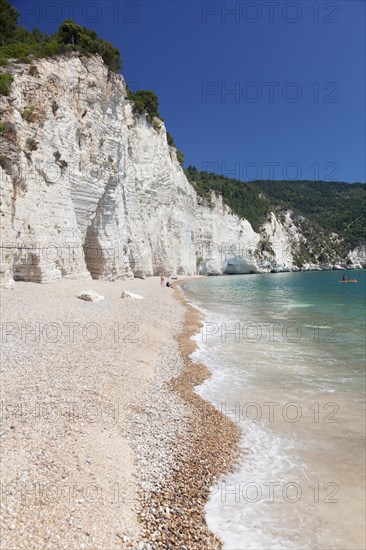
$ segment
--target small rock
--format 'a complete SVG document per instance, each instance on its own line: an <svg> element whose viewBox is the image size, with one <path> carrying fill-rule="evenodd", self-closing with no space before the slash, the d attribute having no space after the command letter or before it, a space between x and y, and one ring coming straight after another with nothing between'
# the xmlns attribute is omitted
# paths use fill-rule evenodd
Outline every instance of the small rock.
<svg viewBox="0 0 366 550"><path fill-rule="evenodd" d="M81 293L77 294L77 298L87 301L91 301L96 302L104 300L104 296L102 296L98 294L94 291L93 290L90 290L86 291L82 291Z"/></svg>
<svg viewBox="0 0 366 550"><path fill-rule="evenodd" d="M143 299L143 297L137 294L131 293L127 291L123 290L121 294L121 298L126 299Z"/></svg>
<svg viewBox="0 0 366 550"><path fill-rule="evenodd" d="M10 282L8 283L7 283L3 285L2 284L2 288L10 290L15 290L15 287L14 282Z"/></svg>

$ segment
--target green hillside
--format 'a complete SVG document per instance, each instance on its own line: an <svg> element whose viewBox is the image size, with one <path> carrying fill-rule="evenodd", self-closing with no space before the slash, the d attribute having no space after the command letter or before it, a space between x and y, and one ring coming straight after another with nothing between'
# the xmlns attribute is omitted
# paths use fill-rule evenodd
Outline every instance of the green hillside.
<svg viewBox="0 0 366 550"><path fill-rule="evenodd" d="M251 224L254 230L259 231L260 227L265 221L271 209L270 201L265 197L259 196L262 194L253 185L212 173L203 172L199 172L195 167L189 166L185 171L187 177L197 191L197 193L209 202L212 190L218 195L222 195L224 201L231 209L236 214L240 217L248 220Z"/></svg>
<svg viewBox="0 0 366 550"><path fill-rule="evenodd" d="M322 234L332 232L339 234L344 239L348 246L352 247L365 242L366 198L366 184L358 183L350 184L342 182L308 181L261 181L245 182L220 175L199 171L190 165L186 171L186 175L195 188L199 195L209 200L211 192L222 195L224 202L239 216L248 220L257 232L271 210L284 211L290 209L295 213L306 218L312 223L313 229L318 229Z"/></svg>
<svg viewBox="0 0 366 550"><path fill-rule="evenodd" d="M256 181L251 184L268 197L272 205L282 208L289 208L302 215L326 231L337 233L352 245L356 245L365 241L366 200L366 184L357 183L351 184L339 182L313 181Z"/></svg>

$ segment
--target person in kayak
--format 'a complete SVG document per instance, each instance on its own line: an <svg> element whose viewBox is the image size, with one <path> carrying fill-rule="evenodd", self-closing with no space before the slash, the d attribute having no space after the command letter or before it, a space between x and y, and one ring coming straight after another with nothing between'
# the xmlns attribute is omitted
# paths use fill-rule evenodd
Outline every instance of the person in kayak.
<svg viewBox="0 0 366 550"><path fill-rule="evenodd" d="M345 275L344 274L342 280L343 278L343 282L347 282L347 276Z"/></svg>

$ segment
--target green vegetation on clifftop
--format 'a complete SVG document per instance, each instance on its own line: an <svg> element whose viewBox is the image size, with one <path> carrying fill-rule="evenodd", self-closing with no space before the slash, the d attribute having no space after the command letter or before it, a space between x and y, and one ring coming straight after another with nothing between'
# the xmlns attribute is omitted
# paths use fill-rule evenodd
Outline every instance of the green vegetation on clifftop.
<svg viewBox="0 0 366 550"><path fill-rule="evenodd" d="M108 68L112 71L118 73L123 67L119 50L107 41L99 38L96 32L81 26L72 20L65 20L53 35L42 34L37 27L31 32L17 25L19 14L17 10L12 6L8 0L0 0L0 66L6 66L12 61L19 63L31 63L34 58L54 57L72 52L78 52L83 55L99 54ZM135 114L144 116L156 128L153 121L154 117L162 119L159 113L159 104L157 95L150 90L139 90L134 93L127 89L127 98L132 101ZM0 72L0 95L8 95L13 78L10 74ZM183 167L184 161L184 154L177 149L177 159ZM175 146L173 138L168 133L168 144ZM37 68L33 67L34 76L37 76Z"/></svg>
<svg viewBox="0 0 366 550"><path fill-rule="evenodd" d="M128 89L127 94L127 98L133 101L133 105L134 113L141 114L139 115L145 114L151 123L154 117L161 118L159 112L159 104L157 95L153 91L149 90L140 90L133 92Z"/></svg>
<svg viewBox="0 0 366 550"><path fill-rule="evenodd" d="M10 59L14 59L20 62L26 63L31 61L30 56L38 58L55 56L74 51L86 55L99 54L107 66L114 72L119 72L122 66L119 50L108 42L98 37L97 33L79 25L71 20L64 20L57 32L52 35L43 34L36 28L31 32L22 27L16 26L19 14L15 8L6 0L0 0L0 65L7 65Z"/></svg>

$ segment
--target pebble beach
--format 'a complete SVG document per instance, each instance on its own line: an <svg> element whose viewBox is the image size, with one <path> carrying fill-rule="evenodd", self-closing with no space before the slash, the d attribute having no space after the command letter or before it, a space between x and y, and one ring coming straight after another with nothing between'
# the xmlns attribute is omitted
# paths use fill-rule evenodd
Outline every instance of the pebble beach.
<svg viewBox="0 0 366 550"><path fill-rule="evenodd" d="M189 360L196 344L190 338L200 330L201 318L199 312L185 302L176 282L173 290L160 285L159 277L113 282L101 281L65 281L51 286L17 282L14 290L2 290L1 454L2 548L57 548L210 549L221 548L221 543L208 529L205 521L204 506L217 475L232 469L237 457L238 429L232 422L194 392L193 388L210 375L206 368ZM92 290L105 298L101 302L89 302L77 299L76 295L85 290ZM144 300L120 299L123 290L139 294Z"/></svg>

